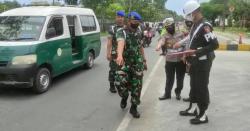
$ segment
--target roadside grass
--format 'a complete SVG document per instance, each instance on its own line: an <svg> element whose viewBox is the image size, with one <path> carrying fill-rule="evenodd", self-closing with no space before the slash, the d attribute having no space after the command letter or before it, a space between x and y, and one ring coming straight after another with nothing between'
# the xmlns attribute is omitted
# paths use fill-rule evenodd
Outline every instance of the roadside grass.
<svg viewBox="0 0 250 131"><path fill-rule="evenodd" d="M243 36L248 37L246 38L250 38L250 31L247 30L247 28L243 28L231 27L226 27L224 31L224 32L231 33L236 35L243 34ZM222 27L214 27L214 30L219 32L223 32Z"/></svg>
<svg viewBox="0 0 250 131"><path fill-rule="evenodd" d="M109 34L106 32L101 32L101 37L106 36Z"/></svg>

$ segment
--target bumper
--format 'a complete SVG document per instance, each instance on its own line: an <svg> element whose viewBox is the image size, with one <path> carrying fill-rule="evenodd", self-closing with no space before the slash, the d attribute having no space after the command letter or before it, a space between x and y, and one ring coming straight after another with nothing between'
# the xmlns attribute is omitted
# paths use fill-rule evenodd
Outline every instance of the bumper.
<svg viewBox="0 0 250 131"><path fill-rule="evenodd" d="M35 75L37 70L37 66L34 64L30 65L23 65L13 66L7 67L9 66L4 67L0 67L0 85L8 85L20 87L29 87L33 86L33 82L34 78Z"/></svg>

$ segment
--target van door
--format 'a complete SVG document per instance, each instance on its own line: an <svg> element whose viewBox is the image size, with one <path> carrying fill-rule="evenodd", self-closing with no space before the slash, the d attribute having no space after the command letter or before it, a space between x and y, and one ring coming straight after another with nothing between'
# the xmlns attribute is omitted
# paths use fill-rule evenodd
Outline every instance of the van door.
<svg viewBox="0 0 250 131"><path fill-rule="evenodd" d="M77 16L75 15L67 15L66 18L67 18L68 26L70 34L72 50L72 54L73 64L78 64L83 62L82 59L82 49L81 42L79 38L79 30L80 30L79 28L80 24Z"/></svg>
<svg viewBox="0 0 250 131"><path fill-rule="evenodd" d="M55 72L55 74L60 74L70 69L72 59L71 56L71 50L70 39L65 35L63 34L66 34L65 30L66 24L66 20L61 16L53 16L50 20L49 25L48 23L46 34L46 38L48 41L47 46L48 44L49 48L48 51L50 52L52 61L52 65Z"/></svg>

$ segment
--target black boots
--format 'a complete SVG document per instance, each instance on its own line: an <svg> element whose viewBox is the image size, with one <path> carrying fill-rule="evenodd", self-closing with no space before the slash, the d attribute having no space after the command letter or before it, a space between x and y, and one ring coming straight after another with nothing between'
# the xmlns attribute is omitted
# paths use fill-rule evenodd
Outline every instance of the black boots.
<svg viewBox="0 0 250 131"><path fill-rule="evenodd" d="M127 97L125 97L121 99L120 106L122 109L126 108L127 104Z"/></svg>
<svg viewBox="0 0 250 131"><path fill-rule="evenodd" d="M199 111L200 109L199 115L195 118L190 120L190 123L193 124L198 125L196 124L201 124L208 123L208 118L206 114L206 111L208 107L208 104L206 103L199 103L198 105Z"/></svg>
<svg viewBox="0 0 250 131"><path fill-rule="evenodd" d="M182 116L197 116L198 114L196 107L196 104L190 103L189 108L183 111L181 111L178 113Z"/></svg>
<svg viewBox="0 0 250 131"><path fill-rule="evenodd" d="M170 95L164 94L163 96L159 97L159 100L162 100L171 99L171 96Z"/></svg>
<svg viewBox="0 0 250 131"><path fill-rule="evenodd" d="M208 123L208 118L206 114L206 109L207 111L208 104L200 104L196 105L195 103L190 103L189 108L184 111L180 111L180 115L183 116L195 116L195 118L191 119L190 122L192 124L196 124L194 125Z"/></svg>
<svg viewBox="0 0 250 131"><path fill-rule="evenodd" d="M130 112L131 115L135 118L140 118L140 115L138 111L137 110L137 105L131 105Z"/></svg>
<svg viewBox="0 0 250 131"><path fill-rule="evenodd" d="M117 92L115 87L114 82L110 82L110 86L109 91L112 93L116 93Z"/></svg>
<svg viewBox="0 0 250 131"><path fill-rule="evenodd" d="M201 124L208 123L208 118L205 114L201 117L197 117L190 120L190 123L196 125Z"/></svg>

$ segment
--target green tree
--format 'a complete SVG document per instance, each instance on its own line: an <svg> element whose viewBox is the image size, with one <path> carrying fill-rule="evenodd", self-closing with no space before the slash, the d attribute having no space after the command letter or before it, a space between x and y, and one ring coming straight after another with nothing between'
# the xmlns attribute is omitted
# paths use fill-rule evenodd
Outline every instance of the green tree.
<svg viewBox="0 0 250 131"><path fill-rule="evenodd" d="M11 9L21 7L21 6L16 0L14 1L8 1L0 2L0 12L1 12Z"/></svg>
<svg viewBox="0 0 250 131"><path fill-rule="evenodd" d="M218 16L222 16L224 12L223 6L224 6L223 4L219 4L215 3L217 4L206 3L202 3L201 5L201 9L203 14L206 19L212 22L213 25L215 21L215 20Z"/></svg>

